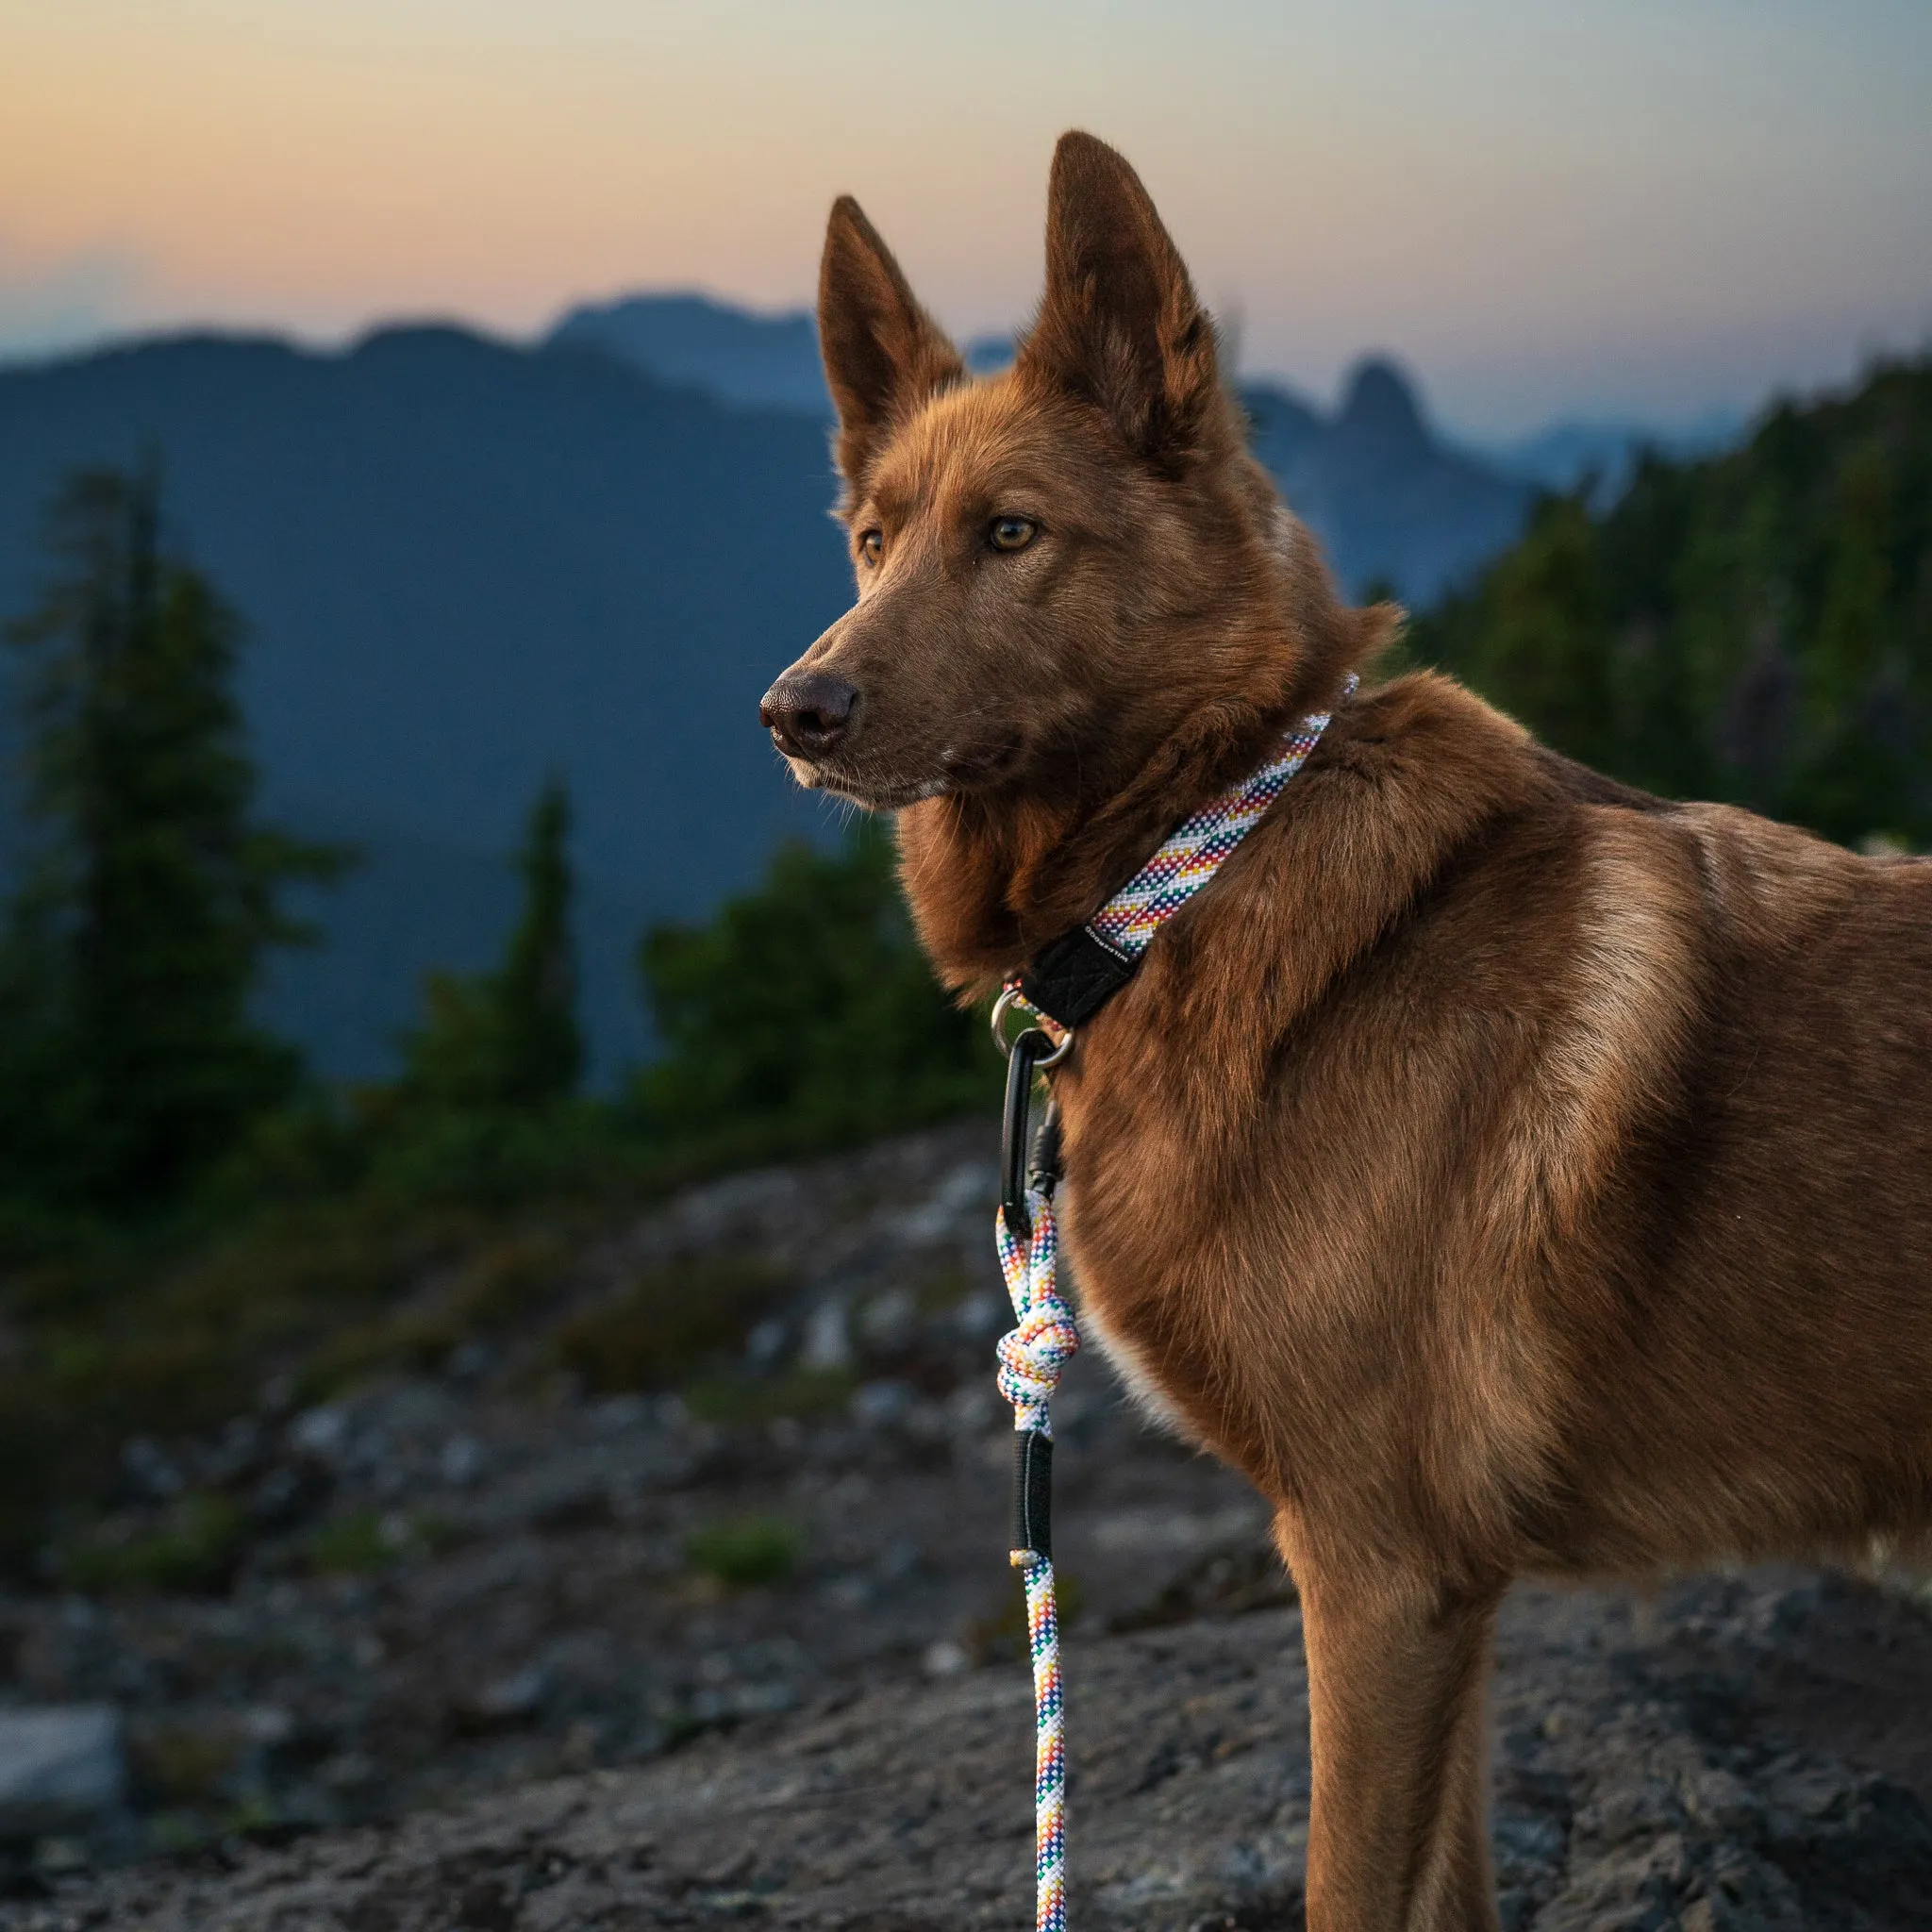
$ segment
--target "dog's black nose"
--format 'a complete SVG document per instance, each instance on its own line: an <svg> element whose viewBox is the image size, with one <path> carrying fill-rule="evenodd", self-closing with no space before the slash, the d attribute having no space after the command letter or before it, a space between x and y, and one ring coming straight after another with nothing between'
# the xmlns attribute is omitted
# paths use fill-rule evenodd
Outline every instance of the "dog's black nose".
<svg viewBox="0 0 1932 1932"><path fill-rule="evenodd" d="M830 673L816 671L779 678L760 702L759 716L785 753L817 758L828 753L847 732L859 697L856 687Z"/></svg>

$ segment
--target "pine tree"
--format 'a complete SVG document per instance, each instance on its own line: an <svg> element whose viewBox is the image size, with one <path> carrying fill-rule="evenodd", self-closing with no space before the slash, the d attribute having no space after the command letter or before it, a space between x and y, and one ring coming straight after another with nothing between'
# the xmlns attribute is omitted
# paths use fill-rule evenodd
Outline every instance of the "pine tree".
<svg viewBox="0 0 1932 1932"><path fill-rule="evenodd" d="M523 914L512 936L499 983L503 1030L503 1080L506 1098L515 1105L534 1107L572 1095L582 1074L584 1048L576 1015L577 974L569 923L574 882L567 853L572 813L566 790L554 779L543 788L534 807L519 865L525 894Z"/></svg>
<svg viewBox="0 0 1932 1932"><path fill-rule="evenodd" d="M874 821L860 821L841 850L824 854L798 842L779 848L758 889L728 901L703 925L660 924L645 935L638 963L663 1057L637 1076L632 1100L646 1133L662 1143L736 1143L758 1155L847 1142L995 1104L1000 1074L981 1012L962 1011L945 997L919 946L897 885L891 839Z"/></svg>
<svg viewBox="0 0 1932 1932"><path fill-rule="evenodd" d="M56 496L49 522L53 580L40 607L8 632L27 659L26 855L0 948L0 1189L116 1212L157 1206L177 1195L297 1081L298 1057L252 1023L248 1005L267 947L308 937L278 910L279 889L295 878L332 875L343 855L280 836L253 819L257 777L232 687L241 634L238 619L201 575L161 547L158 478L152 468L136 475L105 469L77 474Z"/></svg>
<svg viewBox="0 0 1932 1932"><path fill-rule="evenodd" d="M1410 628L1411 658L1453 670L1562 751L1663 794L1732 800L1848 841L1901 839L1922 849L1932 845L1932 360L1875 368L1852 394L1771 411L1743 447L1696 464L1646 458L1617 504L1596 510L1577 497L1541 504L1518 545Z"/></svg>
<svg viewBox="0 0 1932 1932"><path fill-rule="evenodd" d="M523 907L500 968L483 975L433 974L427 984L425 1024L405 1042L404 1092L409 1099L445 1108L484 1111L535 1112L572 1097L581 1077L584 1051L576 1012L576 964L570 927L574 880L568 855L571 810L566 788L554 778L542 788L532 808L516 866L523 883Z"/></svg>

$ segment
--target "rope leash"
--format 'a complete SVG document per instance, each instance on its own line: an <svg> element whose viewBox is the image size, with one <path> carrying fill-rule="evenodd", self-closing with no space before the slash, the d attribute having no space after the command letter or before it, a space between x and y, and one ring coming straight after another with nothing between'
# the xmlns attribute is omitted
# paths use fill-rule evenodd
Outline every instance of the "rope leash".
<svg viewBox="0 0 1932 1932"><path fill-rule="evenodd" d="M1022 1572L1034 1686L1036 1735L1036 1932L1065 1932L1065 1747L1058 1624L1048 1512L1052 1439L1049 1403L1064 1364L1080 1344L1071 1310L1058 1293L1056 1231L1049 1185L1026 1190L1029 1233L1021 1236L1002 1206L997 1222L1001 1266L1019 1325L999 1343L1001 1391L1014 1406L1016 1436L1015 1544L1009 1560Z"/></svg>
<svg viewBox="0 0 1932 1932"><path fill-rule="evenodd" d="M1181 824L1148 862L1086 925L1061 938L1004 991L992 1012L992 1035L1008 1058L1002 1196L996 1231L1000 1265L1018 1324L998 1344L1000 1391L1014 1407L1016 1450L1012 1564L1023 1573L1034 1687L1036 1735L1036 1932L1066 1932L1064 1711L1050 1522L1052 1439L1050 1403L1065 1363L1080 1346L1072 1309L1058 1292L1058 1243L1052 1199L1059 1177L1058 1114L1050 1101L1027 1158L1034 1074L1066 1058L1074 1031L1126 982L1153 937L1216 873L1313 751L1331 714L1305 717L1260 769ZM1005 1014L1015 1006L1046 1021L1053 1033L1030 1024L1008 1044L1004 1032ZM1357 689L1351 674L1342 696Z"/></svg>

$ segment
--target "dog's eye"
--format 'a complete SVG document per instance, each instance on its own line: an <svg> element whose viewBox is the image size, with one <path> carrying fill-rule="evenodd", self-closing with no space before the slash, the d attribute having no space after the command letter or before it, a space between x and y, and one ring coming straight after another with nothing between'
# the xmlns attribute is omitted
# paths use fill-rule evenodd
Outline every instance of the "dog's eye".
<svg viewBox="0 0 1932 1932"><path fill-rule="evenodd" d="M989 541L993 549L1003 552L1014 552L1025 548L1038 533L1038 524L1024 517L1008 516L993 520L989 531Z"/></svg>
<svg viewBox="0 0 1932 1932"><path fill-rule="evenodd" d="M878 528L870 528L862 533L858 541L859 551L864 560L870 564L876 564L882 556L883 546L883 534Z"/></svg>

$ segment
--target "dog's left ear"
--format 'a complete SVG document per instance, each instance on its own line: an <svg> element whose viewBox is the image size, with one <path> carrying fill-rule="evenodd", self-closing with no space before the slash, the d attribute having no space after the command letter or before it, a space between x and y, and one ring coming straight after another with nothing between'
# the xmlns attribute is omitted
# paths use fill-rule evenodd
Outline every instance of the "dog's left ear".
<svg viewBox="0 0 1932 1932"><path fill-rule="evenodd" d="M1139 177L1121 155L1090 134L1074 131L1062 135L1054 155L1049 190L1046 288L1040 315L1022 350L1021 362L1100 407L1130 447L1161 469L1179 469L1227 408L1220 389L1214 325L1195 295L1188 272Z"/></svg>
<svg viewBox="0 0 1932 1932"><path fill-rule="evenodd" d="M844 195L832 208L822 261L819 300L819 337L828 385L840 420L836 459L849 488L854 493L893 423L939 388L964 376L964 364L950 340L919 304L894 258L853 196Z"/></svg>

